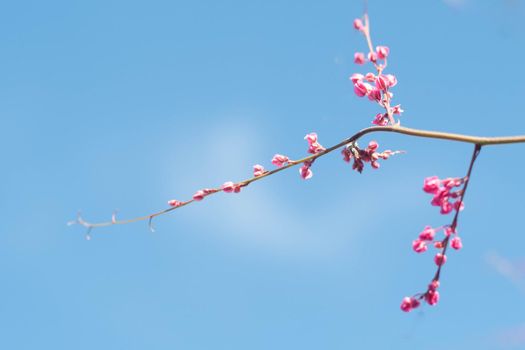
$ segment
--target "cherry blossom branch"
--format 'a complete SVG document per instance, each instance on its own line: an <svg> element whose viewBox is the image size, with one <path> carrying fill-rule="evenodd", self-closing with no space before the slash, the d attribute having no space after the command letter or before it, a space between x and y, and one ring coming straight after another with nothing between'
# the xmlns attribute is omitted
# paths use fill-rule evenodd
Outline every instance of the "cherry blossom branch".
<svg viewBox="0 0 525 350"><path fill-rule="evenodd" d="M261 174L237 183L238 188L245 187L254 182L275 174L302 163L312 162L317 159L342 147L354 144L362 137L368 134L380 132L392 132L412 136L426 138L431 138L470 143L482 146L496 145L514 143L525 143L525 135L516 136L494 137L482 137L434 131L422 130L398 126L375 126L363 129L346 139L333 146L314 154L298 160L290 161L281 167L269 171L265 171ZM92 223L83 219L80 213L76 219L68 224L79 224L90 230L94 228L126 224L142 221L148 221L152 230L152 219L192 203L197 199L192 199L187 201L174 203L172 207L153 213L146 215L124 220L117 220L115 212L110 221L104 222ZM202 193L206 196L214 194L226 190L222 188L208 189L206 193Z"/></svg>
<svg viewBox="0 0 525 350"><path fill-rule="evenodd" d="M438 291L442 268L447 261L447 257L446 253L449 245L457 251L463 247L461 239L457 233L457 225L460 211L463 210L463 203L467 188L470 181L474 164L482 148L481 144L475 144L474 150L472 155L466 176L463 178L451 178L440 180L437 176L426 178L424 183L423 190L435 196L430 204L441 207L441 214L448 214L453 211L455 211L453 219L450 225L434 228L426 226L417 239L413 241L412 245L413 249L416 253L424 253L428 249L427 244L433 242L434 247L439 250L434 259L437 269L431 282L424 293L418 293L411 297L404 297L401 304L401 310L409 312L421 305L420 300L424 300L430 305L437 305L440 295ZM434 240L435 233L443 229L445 237L441 240ZM452 191L453 188L463 185L462 190ZM451 203L451 199L460 197L457 201Z"/></svg>

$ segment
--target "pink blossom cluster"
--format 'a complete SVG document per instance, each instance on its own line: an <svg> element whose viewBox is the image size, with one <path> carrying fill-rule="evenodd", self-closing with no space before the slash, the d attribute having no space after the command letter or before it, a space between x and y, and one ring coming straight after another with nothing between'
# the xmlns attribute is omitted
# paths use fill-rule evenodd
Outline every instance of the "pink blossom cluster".
<svg viewBox="0 0 525 350"><path fill-rule="evenodd" d="M387 59L390 53L389 47L385 46L376 46L375 51L373 50L367 20L365 25L361 19L354 19L354 28L362 33L367 40L369 47L369 51L366 57L364 53L358 51L354 55L354 62L357 64L365 64L367 61L372 63L377 71L376 74L370 72L365 75L357 73L351 75L350 79L354 85L354 91L357 96L362 97L367 96L370 101L375 102L385 109L385 112L377 114L372 122L374 125L385 126L389 124L395 125L395 120L393 115L400 115L403 111L400 105L391 106L391 102L393 95L389 90L397 84L397 78L391 74L383 74L384 69L387 67Z"/></svg>
<svg viewBox="0 0 525 350"><path fill-rule="evenodd" d="M421 294L416 295L411 297L404 297L400 306L401 310L405 312L409 312L416 308L420 306L420 302L419 300L423 299L427 304L433 306L437 304L439 300L440 296L438 290L440 284L438 280L433 280L428 286L426 292Z"/></svg>
<svg viewBox="0 0 525 350"><path fill-rule="evenodd" d="M450 240L450 244L453 249L458 250L462 248L462 242L459 236L457 236L457 230L450 226L445 226L437 228L433 228L427 225L419 235L412 243L412 249L417 253L422 253L428 251L428 245L431 244L437 249L443 250L445 246ZM441 252L435 256L434 262L439 266L443 265L446 261L446 256ZM444 238L441 240L435 240L435 234L441 230L443 230L444 234ZM450 235L454 235L452 239L450 239Z"/></svg>
<svg viewBox="0 0 525 350"><path fill-rule="evenodd" d="M200 201L204 199L207 196L218 191L217 189L201 189L203 190L199 190L193 195L193 199L196 201Z"/></svg>
<svg viewBox="0 0 525 350"><path fill-rule="evenodd" d="M430 305L435 305L439 300L439 293L437 289L439 286L439 274L442 266L446 263L447 259L446 251L448 246L456 250L460 250L463 246L462 240L457 234L456 226L457 222L457 212L452 224L436 228L429 226L425 226L416 239L412 241L412 249L417 253L423 253L427 251L429 244L439 251L434 256L434 262L437 267L437 273L425 292L412 297L405 297L402 301L401 306L401 310L408 312L420 305L418 299L423 299ZM447 214L454 210L458 211L462 209L463 195L464 188L455 191L451 191L452 189L466 184L468 178L448 178L441 180L437 176L429 177L424 180L423 191L434 195L431 205L440 206L442 214ZM442 231L444 236L440 239L436 239L436 233Z"/></svg>
<svg viewBox="0 0 525 350"><path fill-rule="evenodd" d="M462 190L452 190L456 187L462 186L466 180L466 178L448 178L441 180L436 176L434 176L425 178L423 189L426 193L433 194L431 205L440 207L441 214L448 214L454 210L463 210L463 203L461 199Z"/></svg>
<svg viewBox="0 0 525 350"><path fill-rule="evenodd" d="M322 145L318 143L318 138L317 133L313 132L308 134L303 138L308 142L308 153L313 154L317 154L326 150ZM303 162L303 166L299 170L300 175L304 180L310 179L313 175L312 169L310 169L313 164L314 160L313 159Z"/></svg>
<svg viewBox="0 0 525 350"><path fill-rule="evenodd" d="M347 146L342 150L343 159L345 162L349 162L353 159L354 161L352 167L352 169L362 173L364 167L364 163L370 163L371 167L375 169L380 167L378 160L382 159L386 160L392 155L400 152L396 151L396 152L390 150L386 150L382 152L377 152L378 144L376 141L371 141L368 145L366 149L360 149L355 143Z"/></svg>

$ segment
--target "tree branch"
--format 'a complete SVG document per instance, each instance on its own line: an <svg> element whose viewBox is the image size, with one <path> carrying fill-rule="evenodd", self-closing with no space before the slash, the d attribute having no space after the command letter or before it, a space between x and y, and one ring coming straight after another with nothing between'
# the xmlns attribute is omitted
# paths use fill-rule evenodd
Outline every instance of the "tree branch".
<svg viewBox="0 0 525 350"><path fill-rule="evenodd" d="M244 187L254 182L282 171L289 168L308 161L312 161L346 145L353 143L365 135L378 132L392 132L416 137L440 139L468 143L483 146L497 145L515 143L525 143L525 135L497 137L482 137L434 131L422 130L403 127L397 126L376 126L363 129L348 138L333 146L325 150L299 160L291 161L287 164L279 168L266 172L259 176L250 178L246 180L239 182L240 187ZM196 201L191 199L175 207L171 207L151 214L124 220L117 220L114 214L111 220L106 222L92 223L84 220L79 213L75 221L70 222L70 224L79 224L91 230L92 228L116 225L127 224L140 221L148 221L150 226L153 218L163 215ZM213 189L209 195L223 191L219 188Z"/></svg>

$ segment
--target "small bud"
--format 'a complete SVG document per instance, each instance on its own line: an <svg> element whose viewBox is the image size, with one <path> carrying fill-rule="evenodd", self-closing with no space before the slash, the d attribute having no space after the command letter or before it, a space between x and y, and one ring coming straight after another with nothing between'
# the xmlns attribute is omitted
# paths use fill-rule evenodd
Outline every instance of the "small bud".
<svg viewBox="0 0 525 350"><path fill-rule="evenodd" d="M257 164L253 166L253 173L254 177L258 177L262 175L266 172L263 166L258 164Z"/></svg>
<svg viewBox="0 0 525 350"><path fill-rule="evenodd" d="M463 247L462 242L460 237L456 236L451 240L451 247L456 250L460 250Z"/></svg>
<svg viewBox="0 0 525 350"><path fill-rule="evenodd" d="M412 246L413 250L417 253L423 253L423 252L427 251L428 248L425 242L419 239L417 239L412 242Z"/></svg>
<svg viewBox="0 0 525 350"><path fill-rule="evenodd" d="M172 207L178 207L183 204L181 203L183 202L173 199L169 201L168 200L168 205Z"/></svg>
<svg viewBox="0 0 525 350"><path fill-rule="evenodd" d="M446 255L440 254L442 253L437 253L434 258L434 261L437 266L441 266L444 265L447 259Z"/></svg>
<svg viewBox="0 0 525 350"><path fill-rule="evenodd" d="M278 154L275 154L271 161L272 163L273 164L278 167L282 167L284 165L289 162L289 158L286 156Z"/></svg>
<svg viewBox="0 0 525 350"><path fill-rule="evenodd" d="M354 55L354 63L359 64L361 65L365 63L366 61L364 54L365 53L360 52L356 52Z"/></svg>
<svg viewBox="0 0 525 350"><path fill-rule="evenodd" d="M358 18L354 20L353 24L355 29L359 31L364 31L365 28L363 23L361 19Z"/></svg>

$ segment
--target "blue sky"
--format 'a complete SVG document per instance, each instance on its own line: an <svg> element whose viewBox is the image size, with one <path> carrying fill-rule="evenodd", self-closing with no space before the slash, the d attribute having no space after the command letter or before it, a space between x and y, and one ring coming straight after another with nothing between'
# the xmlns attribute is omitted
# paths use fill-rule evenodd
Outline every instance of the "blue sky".
<svg viewBox="0 0 525 350"><path fill-rule="evenodd" d="M295 168L252 185L236 196L221 194L158 219L153 234L144 223L94 230L92 241L85 241L82 227L65 225L80 209L87 220L107 220L116 209L122 219L162 209L169 198L187 199L198 189L246 178L256 162L268 167L275 152L299 159L306 151L305 134L316 130L323 145L332 145L369 124L378 107L355 96L347 76L365 69L352 63L353 52L366 50L364 41L352 28L352 20L363 12L361 1L62 1L10 1L0 5L0 100L2 173L0 265L0 347L7 349L287 349L517 349L525 347L525 239L522 226L523 204L524 144L483 149L474 172L459 226L465 249L451 253L443 273L440 305L405 314L398 309L402 297L422 290L435 272L431 254L415 255L410 244L425 225L445 225L451 218L441 216L421 188L425 176L463 176L472 150L469 145L395 135L373 135L381 147L408 151L383 163L381 169L357 174L334 153L315 162L313 179L302 181ZM390 46L389 72L399 77L394 99L406 109L401 122L406 126L487 136L525 134L522 118L525 93L522 58L525 54L525 3L521 1L371 1L369 5L374 42Z"/></svg>

